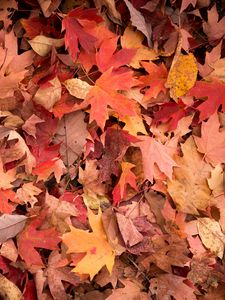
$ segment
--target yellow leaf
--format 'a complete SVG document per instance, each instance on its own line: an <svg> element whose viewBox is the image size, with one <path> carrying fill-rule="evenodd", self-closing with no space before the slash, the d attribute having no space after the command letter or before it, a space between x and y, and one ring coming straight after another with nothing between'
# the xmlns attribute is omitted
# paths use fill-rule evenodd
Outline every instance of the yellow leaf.
<svg viewBox="0 0 225 300"><path fill-rule="evenodd" d="M225 237L218 222L213 219L211 219L206 217L204 218L199 218L197 224L198 229L200 237L205 247L209 249L211 252L215 253L218 257L222 259L223 258L224 248Z"/></svg>
<svg viewBox="0 0 225 300"><path fill-rule="evenodd" d="M92 229L92 232L90 232L78 229L72 226L70 227L71 231L63 235L62 238L63 241L68 248L67 253L79 253L86 252L85 257L80 260L76 266L72 271L81 274L89 274L91 279L100 271L103 266L106 266L111 274L114 263L115 255L114 250L109 243L103 227L102 220L102 214L100 209L97 216L88 208L88 216L90 225Z"/></svg>
<svg viewBox="0 0 225 300"><path fill-rule="evenodd" d="M137 49L137 51L135 55L131 61L130 64L133 68L139 68L141 67L140 62L143 60L154 60L158 58L158 56L155 50L149 48L143 45L142 44L142 43L144 39L144 35L139 31L134 31L129 27L127 27L124 32L123 36L121 38L121 42L122 48L133 49Z"/></svg>
<svg viewBox="0 0 225 300"><path fill-rule="evenodd" d="M135 116L126 116L123 118L121 118L125 125L123 129L124 130L130 132L128 133L134 136L137 136L138 133L143 133L141 134L147 135L147 133L141 116L137 115Z"/></svg>
<svg viewBox="0 0 225 300"><path fill-rule="evenodd" d="M178 167L174 169L174 179L168 181L168 191L174 201L177 205L177 209L185 213L195 214L199 215L198 210L205 210L210 205L211 197L211 192L208 186L207 179L210 175L211 166L203 161L203 156L197 152L196 146L192 137L191 137L181 146L183 154L183 157L178 157L176 160Z"/></svg>
<svg viewBox="0 0 225 300"><path fill-rule="evenodd" d="M180 97L184 95L194 86L197 76L198 69L196 60L193 54L191 53L187 55L180 54L171 69L170 69L166 84L164 85L168 88L170 88L170 95L175 101Z"/></svg>

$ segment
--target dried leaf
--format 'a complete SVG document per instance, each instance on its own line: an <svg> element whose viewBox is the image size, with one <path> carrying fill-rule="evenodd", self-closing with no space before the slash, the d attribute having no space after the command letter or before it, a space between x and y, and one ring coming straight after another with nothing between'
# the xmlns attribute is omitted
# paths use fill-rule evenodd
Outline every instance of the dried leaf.
<svg viewBox="0 0 225 300"><path fill-rule="evenodd" d="M200 237L205 247L209 249L211 252L215 253L218 257L222 259L223 257L224 251L225 235L224 235L218 222L212 219L206 217L204 218L199 218L197 224Z"/></svg>

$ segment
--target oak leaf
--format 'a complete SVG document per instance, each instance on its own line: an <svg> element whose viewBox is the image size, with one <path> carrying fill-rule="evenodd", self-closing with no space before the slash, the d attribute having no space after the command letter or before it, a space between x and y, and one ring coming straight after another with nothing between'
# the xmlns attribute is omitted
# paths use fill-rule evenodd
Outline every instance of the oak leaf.
<svg viewBox="0 0 225 300"><path fill-rule="evenodd" d="M189 137L184 144L181 145L183 156L176 159L178 167L174 169L174 177L172 180L168 180L168 191L172 198L176 204L178 210L186 213L195 214L199 215L198 210L205 210L210 204L211 192L208 186L207 179L209 177L211 168L210 165L206 164L203 159L201 154L199 154L196 148L193 138Z"/></svg>
<svg viewBox="0 0 225 300"><path fill-rule="evenodd" d="M176 102L179 97L180 97L186 94L194 85L196 81L197 77L198 68L197 67L197 62L193 54L191 53L187 55L180 54L177 59L173 66L171 68L168 75L167 81L165 86L170 89L170 95Z"/></svg>
<svg viewBox="0 0 225 300"><path fill-rule="evenodd" d="M86 254L78 263L72 271L81 274L89 274L91 279L100 271L102 267L106 265L106 266L110 273L111 273L114 263L115 255L115 251L108 242L107 237L104 230L102 222L102 214L100 210L97 216L88 208L88 217L92 232L81 230L71 226L70 229L72 230L68 233L65 233L62 237L63 242L68 248L67 253L78 253L85 252Z"/></svg>
<svg viewBox="0 0 225 300"><path fill-rule="evenodd" d="M201 128L201 137L194 136L195 142L197 146L197 150L205 155L204 156L204 157L207 162L213 164L211 165L215 166L220 163L225 163L225 131L220 131L220 125L219 121L218 116L215 112L208 120L207 122L203 122Z"/></svg>

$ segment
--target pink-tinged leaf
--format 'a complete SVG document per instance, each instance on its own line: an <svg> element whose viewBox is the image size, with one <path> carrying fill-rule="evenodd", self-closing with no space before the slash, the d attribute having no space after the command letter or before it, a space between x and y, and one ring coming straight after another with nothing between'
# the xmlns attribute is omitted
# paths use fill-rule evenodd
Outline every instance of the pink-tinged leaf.
<svg viewBox="0 0 225 300"><path fill-rule="evenodd" d="M58 233L55 228L51 228L40 230L38 229L44 221L47 211L43 212L37 217L31 221L19 235L17 239L18 251L20 256L24 260L28 267L43 267L44 265L40 255L35 248L40 248L52 250L57 250L58 248L57 244L62 240L59 237Z"/></svg>
<svg viewBox="0 0 225 300"><path fill-rule="evenodd" d="M221 38L224 37L225 33L225 20L224 16L223 18L219 20L219 16L217 10L216 4L214 4L214 5L208 12L208 21L203 23L203 29L205 33L208 37L209 41L213 41Z"/></svg>
<svg viewBox="0 0 225 300"><path fill-rule="evenodd" d="M154 175L156 174L154 168L157 165L161 172L163 172L167 177L172 178L173 168L175 166L177 166L176 162L175 162L170 154L169 149L167 146L162 144L155 139L151 137L144 136L139 138L142 139L140 140L142 141L136 144L140 147L142 154L142 158L145 177L147 179L152 182L153 182Z"/></svg>
<svg viewBox="0 0 225 300"><path fill-rule="evenodd" d="M119 181L115 187L112 193L113 195L113 199L114 205L117 205L122 199L126 198L127 188L128 183L130 186L136 190L138 190L136 183L136 177L134 173L131 170L131 169L136 166L132 164L127 162L123 162L121 163L122 171Z"/></svg>
<svg viewBox="0 0 225 300"><path fill-rule="evenodd" d="M138 231L133 222L130 218L118 213L116 215L119 228L124 241L127 246L133 246L139 243L143 240L143 235Z"/></svg>
<svg viewBox="0 0 225 300"><path fill-rule="evenodd" d="M195 7L197 2L197 0L182 0L181 9L180 8L180 13L184 11L189 5L190 4L192 4L193 7Z"/></svg>
<svg viewBox="0 0 225 300"><path fill-rule="evenodd" d="M207 122L203 122L201 128L201 137L197 137L197 136L194 137L197 148L198 151L204 154L204 157L207 162L213 164L211 165L215 166L220 163L225 163L225 131L220 131L220 125L218 117L216 113L209 118Z"/></svg>

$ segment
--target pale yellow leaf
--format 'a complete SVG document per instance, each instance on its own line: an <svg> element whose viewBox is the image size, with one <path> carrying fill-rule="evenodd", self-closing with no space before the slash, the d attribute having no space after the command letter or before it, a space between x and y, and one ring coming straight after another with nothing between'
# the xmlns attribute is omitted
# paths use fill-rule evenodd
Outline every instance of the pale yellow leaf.
<svg viewBox="0 0 225 300"><path fill-rule="evenodd" d="M199 218L197 224L198 229L200 237L205 247L209 249L211 252L215 253L218 257L222 259L223 257L224 249L225 235L224 235L218 222L213 219L212 219L206 217L202 218Z"/></svg>
<svg viewBox="0 0 225 300"><path fill-rule="evenodd" d="M41 56L45 56L51 51L52 47L58 48L64 45L64 38L60 39L57 39L48 37L41 35L39 35L37 36L31 40L28 41L34 51Z"/></svg>
<svg viewBox="0 0 225 300"><path fill-rule="evenodd" d="M64 84L67 89L71 95L77 98L81 99L85 99L88 93L92 87L92 86L88 84L88 83L77 78L73 78L65 81Z"/></svg>

